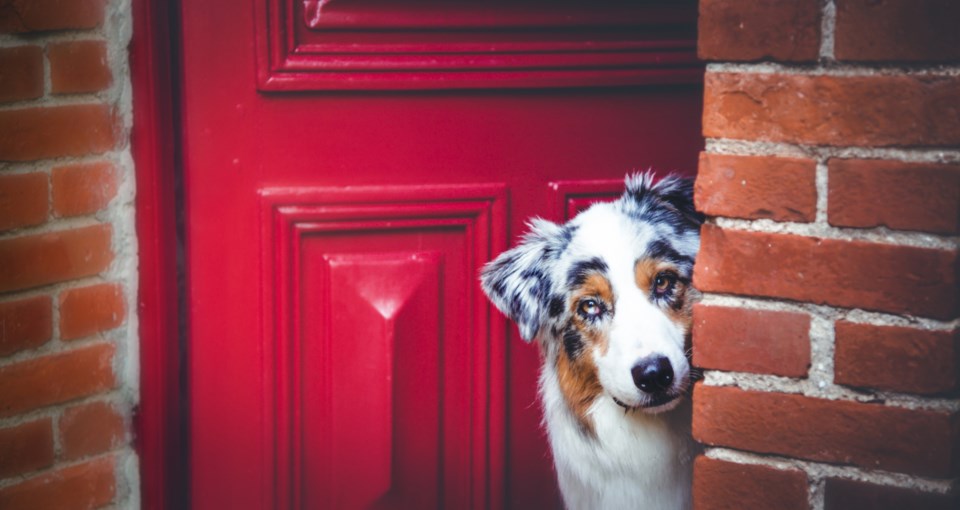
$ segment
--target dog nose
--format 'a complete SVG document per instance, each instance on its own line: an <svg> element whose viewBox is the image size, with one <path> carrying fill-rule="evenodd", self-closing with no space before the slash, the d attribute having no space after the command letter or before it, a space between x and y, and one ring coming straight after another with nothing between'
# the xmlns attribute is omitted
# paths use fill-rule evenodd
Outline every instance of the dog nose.
<svg viewBox="0 0 960 510"><path fill-rule="evenodd" d="M671 386L674 378L674 373L669 359L663 356L650 356L639 361L631 370L632 376L636 386L645 393L653 393L665 390Z"/></svg>

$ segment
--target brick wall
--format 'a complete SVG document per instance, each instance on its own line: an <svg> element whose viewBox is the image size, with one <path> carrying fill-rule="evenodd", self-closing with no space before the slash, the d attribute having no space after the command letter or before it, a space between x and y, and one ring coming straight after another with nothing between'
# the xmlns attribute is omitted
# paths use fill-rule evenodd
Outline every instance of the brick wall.
<svg viewBox="0 0 960 510"><path fill-rule="evenodd" d="M708 447L695 464L694 499L697 510L726 508L835 509L860 508L958 508L956 480L960 466L960 431L957 246L960 223L960 2L948 0L700 0L699 53L708 63L705 85L703 128L706 140L696 187L697 206L708 215L694 282L706 295L695 311L694 363L706 369L705 380L695 388L694 436Z"/></svg>
<svg viewBox="0 0 960 510"><path fill-rule="evenodd" d="M133 170L128 148L131 104L126 45L129 39L130 7L127 0L0 0L0 508L94 508L112 504L123 508L139 506L136 457L131 446L131 416L137 388L135 240L133 226Z"/></svg>

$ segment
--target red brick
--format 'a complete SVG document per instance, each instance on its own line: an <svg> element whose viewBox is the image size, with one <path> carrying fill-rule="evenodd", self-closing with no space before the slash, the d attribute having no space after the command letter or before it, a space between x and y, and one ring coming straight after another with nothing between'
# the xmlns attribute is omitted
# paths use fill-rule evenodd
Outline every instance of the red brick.
<svg viewBox="0 0 960 510"><path fill-rule="evenodd" d="M89 164L71 165L53 169L51 176L52 185L53 211L60 216L74 216L94 213L104 208L116 194L118 186L117 179L117 173L113 165L107 162Z"/></svg>
<svg viewBox="0 0 960 510"><path fill-rule="evenodd" d="M960 77L888 75L862 76L815 76L794 74L706 73L703 130L706 137L843 146L851 145L872 146L950 146L960 144Z"/></svg>
<svg viewBox="0 0 960 510"><path fill-rule="evenodd" d="M0 303L0 356L6 356L22 350L38 347L48 341L52 335L52 308L51 299L47 296L38 296L25 299Z"/></svg>
<svg viewBox="0 0 960 510"><path fill-rule="evenodd" d="M47 54L50 64L52 92L55 94L95 92L108 88L112 82L112 75L107 58L107 50L105 41L88 40L50 44L47 49Z"/></svg>
<svg viewBox="0 0 960 510"><path fill-rule="evenodd" d="M109 106L101 104L87 104L53 107L43 107L0 111L0 160L24 161L65 156L76 156L102 153L113 148L118 140L118 130L114 113Z"/></svg>
<svg viewBox="0 0 960 510"><path fill-rule="evenodd" d="M960 59L960 4L955 0L836 0L836 12L834 53L837 60L864 61L955 61Z"/></svg>
<svg viewBox="0 0 960 510"><path fill-rule="evenodd" d="M765 466L738 464L700 456L695 460L693 486L693 509L698 510L729 510L752 509L809 510L807 477L805 473L796 469L780 470Z"/></svg>
<svg viewBox="0 0 960 510"><path fill-rule="evenodd" d="M820 18L821 8L819 0L794 0L787 2L779 0L699 0L698 52L700 59L715 60L747 61L769 59L780 61L813 61L818 58L820 42Z"/></svg>
<svg viewBox="0 0 960 510"><path fill-rule="evenodd" d="M69 340L83 337L115 328L121 324L125 317L125 306L123 289L118 284L102 284L93 286L68 290L63 292L60 296L60 335L63 340Z"/></svg>
<svg viewBox="0 0 960 510"><path fill-rule="evenodd" d="M39 98L44 94L44 82L43 53L41 48L37 46L22 46L18 47L0 49L0 102L5 102Z"/></svg>
<svg viewBox="0 0 960 510"><path fill-rule="evenodd" d="M701 248L694 270L694 284L701 291L781 298L811 303L917 315L949 320L957 315L957 252L905 246L722 229L711 224L702 228Z"/></svg>
<svg viewBox="0 0 960 510"><path fill-rule="evenodd" d="M125 431L123 419L110 405L104 402L95 402L90 404L67 409L61 417L59 428L61 436L62 455L67 459L74 459L85 456L103 453L124 443Z"/></svg>
<svg viewBox="0 0 960 510"><path fill-rule="evenodd" d="M36 225L40 224L46 221L48 209L48 178L43 172L0 176L0 230Z"/></svg>
<svg viewBox="0 0 960 510"><path fill-rule="evenodd" d="M866 509L875 510L897 510L912 509L935 510L956 510L960 502L955 495L924 493L917 490L878 485L852 480L833 478L828 478L825 483L824 492L824 510L833 510Z"/></svg>
<svg viewBox="0 0 960 510"><path fill-rule="evenodd" d="M88 227L0 240L0 292L24 289L96 274L106 269L114 257L111 248L111 234L112 230L110 225L95 225Z"/></svg>
<svg viewBox="0 0 960 510"><path fill-rule="evenodd" d="M101 458L32 478L20 483L0 489L0 508L11 510L44 509L73 510L83 510L99 508L113 501L116 494L116 484L114 474L114 460L110 458Z"/></svg>
<svg viewBox="0 0 960 510"><path fill-rule="evenodd" d="M810 362L810 345L809 340L810 318L808 314L788 312L753 310L728 307L698 305L694 306L693 343L693 361L696 366L711 369L779 375L789 377L806 377Z"/></svg>
<svg viewBox="0 0 960 510"><path fill-rule="evenodd" d="M742 156L701 153L695 187L695 199L697 208L706 215L754 219L769 218L777 221L810 222L815 219L817 196L816 183L816 163L809 159L786 158L763 156Z"/></svg>
<svg viewBox="0 0 960 510"><path fill-rule="evenodd" d="M111 344L98 344L91 346L20 362L0 368L0 417L7 417L50 405L57 404L111 389L116 382L112 367L114 348Z"/></svg>
<svg viewBox="0 0 960 510"><path fill-rule="evenodd" d="M889 407L883 405L821 399L789 394L747 391L731 387L713 387L697 384L694 391L693 435L700 442L767 454L775 454L816 461L853 465L864 468L929 476L947 477L957 473L958 452L951 449L958 439L957 414Z"/></svg>
<svg viewBox="0 0 960 510"><path fill-rule="evenodd" d="M98 27L104 19L104 12L105 0L0 0L0 33L17 33L43 31L71 29L88 29Z"/></svg>
<svg viewBox="0 0 960 510"><path fill-rule="evenodd" d="M52 425L49 418L29 422L0 430L0 478L5 478L48 467L53 464L54 457Z"/></svg>
<svg viewBox="0 0 960 510"><path fill-rule="evenodd" d="M960 234L960 165L924 163L912 163L878 160L831 159L828 163L828 221L834 226L866 228L884 226L894 229L922 231L947 234Z"/></svg>
<svg viewBox="0 0 960 510"><path fill-rule="evenodd" d="M933 394L947 392L957 389L960 370L960 336L957 331L934 331L903 327L888 326L884 327L840 321L835 324L835 382L844 385L923 394Z"/></svg>

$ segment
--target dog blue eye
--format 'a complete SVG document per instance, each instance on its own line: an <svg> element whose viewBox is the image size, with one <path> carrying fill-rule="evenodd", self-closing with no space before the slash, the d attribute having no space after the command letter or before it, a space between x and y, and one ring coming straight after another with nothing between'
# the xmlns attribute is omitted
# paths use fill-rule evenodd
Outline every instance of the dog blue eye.
<svg viewBox="0 0 960 510"><path fill-rule="evenodd" d="M654 282L654 294L658 297L662 297L668 295L673 289L678 279L676 273L665 271L658 274L657 275Z"/></svg>
<svg viewBox="0 0 960 510"><path fill-rule="evenodd" d="M590 318L600 316L603 312L603 307L597 300L593 299L586 299L581 302L579 306L579 310L581 314Z"/></svg>

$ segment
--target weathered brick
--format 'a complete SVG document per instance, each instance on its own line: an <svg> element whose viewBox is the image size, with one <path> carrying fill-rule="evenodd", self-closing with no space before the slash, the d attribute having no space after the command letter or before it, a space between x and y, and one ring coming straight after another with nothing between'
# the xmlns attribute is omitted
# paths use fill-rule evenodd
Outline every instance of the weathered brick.
<svg viewBox="0 0 960 510"><path fill-rule="evenodd" d="M97 344L79 349L49 355L16 363L0 368L0 417L7 417L50 405L57 404L111 389L116 382L112 367L114 348L111 344Z"/></svg>
<svg viewBox="0 0 960 510"><path fill-rule="evenodd" d="M695 198L697 209L708 215L753 219L770 218L778 221L809 222L815 220L817 196L816 183L816 163L811 159L788 158L764 156L744 156L701 153L695 187Z"/></svg>
<svg viewBox="0 0 960 510"><path fill-rule="evenodd" d="M834 53L837 60L864 61L955 61L960 59L960 3L955 0L836 0L836 11Z"/></svg>
<svg viewBox="0 0 960 510"><path fill-rule="evenodd" d="M805 377L810 364L810 345L809 340L810 318L806 313L754 310L729 307L699 305L694 306L693 339L693 363L698 367L731 371L771 374L792 377Z"/></svg>
<svg viewBox="0 0 960 510"><path fill-rule="evenodd" d="M36 297L0 303L0 356L6 356L25 349L35 348L47 342L52 337L52 304L49 296L38 296Z"/></svg>
<svg viewBox="0 0 960 510"><path fill-rule="evenodd" d="M48 208L48 180L46 175L42 173L28 173L0 176L0 230L36 225L44 222L47 218Z"/></svg>
<svg viewBox="0 0 960 510"><path fill-rule="evenodd" d="M24 289L96 274L106 269L113 258L111 246L111 225L94 225L94 226L0 240L0 292Z"/></svg>
<svg viewBox="0 0 960 510"><path fill-rule="evenodd" d="M84 104L52 107L41 107L0 111L0 161L25 161L66 156L77 156L91 154L100 154L113 148L117 143L119 131L114 113L111 107L101 104Z"/></svg>
<svg viewBox="0 0 960 510"><path fill-rule="evenodd" d="M920 509L927 510L955 510L960 502L955 495L934 494L921 492L917 490L878 485L852 480L833 478L828 478L825 483L824 490L824 510L846 510L855 509L888 510Z"/></svg>
<svg viewBox="0 0 960 510"><path fill-rule="evenodd" d="M65 410L59 422L59 427L61 438L62 455L67 459L74 459L106 452L124 443L125 431L123 418L107 402L94 402L89 404L75 407Z"/></svg>
<svg viewBox="0 0 960 510"><path fill-rule="evenodd" d="M855 145L868 146L951 146L960 144L960 76L879 75L869 76L846 76L750 73L711 73L706 73L703 124L703 133L708 137L841 146Z"/></svg>
<svg viewBox="0 0 960 510"><path fill-rule="evenodd" d="M118 188L117 173L113 165L107 161L97 163L72 165L54 168L51 175L53 210L58 216L74 216L94 213L105 207L116 194Z"/></svg>
<svg viewBox="0 0 960 510"><path fill-rule="evenodd" d="M108 88L112 82L112 75L107 58L107 49L105 41L89 40L85 41L73 41L48 45L47 54L50 64L52 93L57 94L96 92Z"/></svg>
<svg viewBox="0 0 960 510"><path fill-rule="evenodd" d="M812 398L799 395L741 390L733 387L714 387L697 384L694 391L693 435L697 440L709 445L718 445L767 454L775 454L816 461L851 465L872 469L928 476L949 477L957 472L959 452L953 449L959 432L955 425L958 415L931 411L889 407L884 405Z"/></svg>
<svg viewBox="0 0 960 510"><path fill-rule="evenodd" d="M884 226L894 229L926 231L935 233L954 234L960 232L960 165L924 163L915 163L881 160L831 159L828 163L828 221L834 226L866 228Z"/></svg>
<svg viewBox="0 0 960 510"><path fill-rule="evenodd" d="M840 321L835 324L835 382L839 384L921 394L932 394L952 391L958 388L960 369L960 336L957 331L936 331L894 326L877 326Z"/></svg>
<svg viewBox="0 0 960 510"><path fill-rule="evenodd" d="M41 509L89 509L100 508L114 500L116 493L116 483L114 473L114 458L107 457L97 459L31 478L23 482L0 489L0 508L12 510Z"/></svg>
<svg viewBox="0 0 960 510"><path fill-rule="evenodd" d="M39 98L43 95L44 85L43 52L39 46L20 46L9 48L0 48L0 102L5 102Z"/></svg>
<svg viewBox="0 0 960 510"><path fill-rule="evenodd" d="M125 317L125 308L123 288L117 284L100 284L92 286L67 290L60 295L60 335L63 340L72 340L115 328L121 324Z"/></svg>
<svg viewBox="0 0 960 510"><path fill-rule="evenodd" d="M52 426L50 418L46 418L13 426L8 428L0 429L0 478L5 478L52 466L54 459L54 450Z"/></svg>
<svg viewBox="0 0 960 510"><path fill-rule="evenodd" d="M0 33L18 33L70 29L88 29L97 27L103 22L104 14L105 0L0 0Z"/></svg>
<svg viewBox="0 0 960 510"><path fill-rule="evenodd" d="M953 319L957 313L957 277L958 259L956 250L942 250L874 243L722 229L711 224L702 228L701 248L694 270L694 285L702 291L781 298L833 306L912 314L947 320Z"/></svg>
<svg viewBox="0 0 960 510"><path fill-rule="evenodd" d="M693 509L698 510L729 510L752 509L809 510L806 474L796 469L781 470L765 466L738 464L700 456L695 460L693 486Z"/></svg>
<svg viewBox="0 0 960 510"><path fill-rule="evenodd" d="M820 18L821 8L819 0L795 0L787 2L776 0L701 0L699 4L698 39L698 54L701 59L712 60L747 61L769 59L780 61L813 61L818 58L820 42Z"/></svg>

